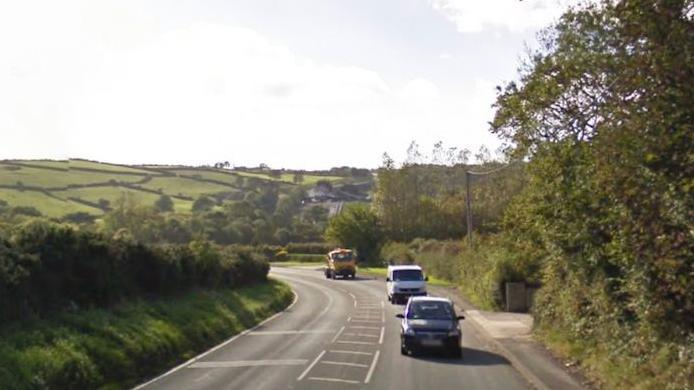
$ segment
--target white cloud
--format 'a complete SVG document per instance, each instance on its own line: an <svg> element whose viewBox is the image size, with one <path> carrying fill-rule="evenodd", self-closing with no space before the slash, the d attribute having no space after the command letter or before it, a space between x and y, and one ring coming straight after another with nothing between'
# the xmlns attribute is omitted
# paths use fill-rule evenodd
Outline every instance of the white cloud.
<svg viewBox="0 0 694 390"><path fill-rule="evenodd" d="M415 138L425 145L441 139L448 144L474 148L483 143L496 143L485 127L490 114L488 96L476 93L453 96L442 92L433 82L422 76L402 83L387 83L379 73L362 67L328 64L301 56L252 29L205 22L169 24L137 12L137 2L100 2L99 8L86 0L50 10L55 18L34 18L34 10L44 3L31 3L20 9L0 8L0 51L9 60L0 62L0 131L4 140L0 146L0 158L27 157L81 157L124 163L146 162L199 164L225 160L244 165L267 163L274 167L317 168L344 165L376 166L385 150L398 157Z"/></svg>
<svg viewBox="0 0 694 390"><path fill-rule="evenodd" d="M506 28L515 32L526 30L535 30L546 26L559 17L569 3L576 3L576 1L568 0L485 0L481 1L471 0L429 0L433 8L455 24L459 32L465 33L480 32L487 28Z"/></svg>

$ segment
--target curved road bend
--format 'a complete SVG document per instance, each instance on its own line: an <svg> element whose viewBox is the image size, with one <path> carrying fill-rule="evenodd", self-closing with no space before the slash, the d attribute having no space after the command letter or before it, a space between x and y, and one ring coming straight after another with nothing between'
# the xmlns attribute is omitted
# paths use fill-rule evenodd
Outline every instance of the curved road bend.
<svg viewBox="0 0 694 390"><path fill-rule="evenodd" d="M452 359L437 355L412 357L401 355L399 349L399 321L394 315L402 311L402 306L394 306L385 301L385 287L383 282L358 278L354 280L326 280L321 271L304 269L272 268L271 275L290 284L299 298L294 305L281 315L184 365L142 386L146 389L395 389L529 389L528 385L503 357L493 352L471 327L462 322L463 334L463 359Z"/></svg>

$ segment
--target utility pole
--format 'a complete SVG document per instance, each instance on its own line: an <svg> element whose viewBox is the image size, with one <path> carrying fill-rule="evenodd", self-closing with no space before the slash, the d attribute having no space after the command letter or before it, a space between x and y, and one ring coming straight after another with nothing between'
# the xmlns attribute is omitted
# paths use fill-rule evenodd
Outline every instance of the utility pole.
<svg viewBox="0 0 694 390"><path fill-rule="evenodd" d="M470 171L466 171L466 211L467 227L467 231L468 243L471 244L472 242L472 220L471 199L471 191L470 182L472 178L472 175Z"/></svg>

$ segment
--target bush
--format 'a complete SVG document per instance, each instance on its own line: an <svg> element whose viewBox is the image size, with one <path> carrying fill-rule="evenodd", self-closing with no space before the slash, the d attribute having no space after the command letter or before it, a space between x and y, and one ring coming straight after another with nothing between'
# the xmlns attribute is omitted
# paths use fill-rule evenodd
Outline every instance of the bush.
<svg viewBox="0 0 694 390"><path fill-rule="evenodd" d="M408 245L404 243L392 242L388 242L382 247L380 256L385 262L395 264L413 264L415 260L415 257L413 252Z"/></svg>
<svg viewBox="0 0 694 390"><path fill-rule="evenodd" d="M173 245L154 247L132 241L127 235L114 239L97 233L76 230L70 226L38 220L33 220L17 226L10 231L10 239L0 239L0 311L2 321L8 321L68 307L106 307L131 296L168 294L198 287L207 288L234 287L264 280L269 270L268 262L247 249L231 248L222 250L207 241L194 241L189 246Z"/></svg>
<svg viewBox="0 0 694 390"><path fill-rule="evenodd" d="M290 243L286 245L286 250L290 253L313 254L326 254L334 248L334 246L327 243Z"/></svg>

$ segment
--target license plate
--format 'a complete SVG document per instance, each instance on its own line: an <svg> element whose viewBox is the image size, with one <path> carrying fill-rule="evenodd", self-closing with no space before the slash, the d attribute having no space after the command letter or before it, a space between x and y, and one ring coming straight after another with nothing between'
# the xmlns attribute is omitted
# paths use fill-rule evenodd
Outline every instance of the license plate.
<svg viewBox="0 0 694 390"><path fill-rule="evenodd" d="M422 339L421 341L421 345L426 346L439 346L443 345L443 344L442 340L436 339Z"/></svg>

